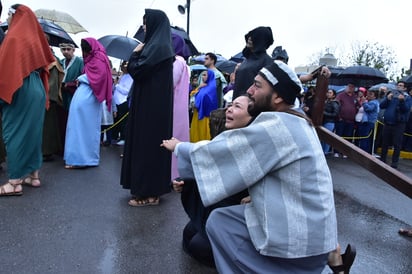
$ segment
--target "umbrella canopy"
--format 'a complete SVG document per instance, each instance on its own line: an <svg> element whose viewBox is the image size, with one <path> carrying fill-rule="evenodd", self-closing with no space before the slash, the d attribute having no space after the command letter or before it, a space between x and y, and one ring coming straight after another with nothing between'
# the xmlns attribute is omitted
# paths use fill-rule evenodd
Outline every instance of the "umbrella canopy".
<svg viewBox="0 0 412 274"><path fill-rule="evenodd" d="M201 64L193 64L195 65L190 65L190 70L193 71L202 71L207 70L207 67Z"/></svg>
<svg viewBox="0 0 412 274"><path fill-rule="evenodd" d="M238 63L244 62L242 61L246 58L244 57L242 52L240 52L236 54L229 59L229 60L234 61Z"/></svg>
<svg viewBox="0 0 412 274"><path fill-rule="evenodd" d="M384 73L377 69L372 67L364 66L358 65L360 66L351 66L346 68L338 74L336 78L342 80L341 84L347 84L352 83L358 86L369 87L379 83L387 83L388 81Z"/></svg>
<svg viewBox="0 0 412 274"><path fill-rule="evenodd" d="M404 76L400 81L404 81L407 85L408 87L412 86L412 75L406 75L408 76Z"/></svg>
<svg viewBox="0 0 412 274"><path fill-rule="evenodd" d="M198 63L202 63L205 61L205 57L206 55L205 54L201 54L201 55L194 56L192 60ZM228 60L222 56L217 54L216 57L217 55L217 59L216 66L218 62L222 62Z"/></svg>
<svg viewBox="0 0 412 274"><path fill-rule="evenodd" d="M338 76L345 68L341 67L333 66L328 66L329 71L330 69L331 75L329 79L329 85L340 86L346 86L345 81L346 80L337 78Z"/></svg>
<svg viewBox="0 0 412 274"><path fill-rule="evenodd" d="M75 45L75 47L79 47L76 44L70 36L64 29L52 22L44 19L38 18L38 21L44 32L45 33L49 36L49 44L52 46L58 47L60 43L70 43ZM4 31L8 29L8 26L7 22L2 22L0 26Z"/></svg>
<svg viewBox="0 0 412 274"><path fill-rule="evenodd" d="M198 55L199 53L198 51L190 39L188 35L185 30L179 27L175 26L171 26L171 33L174 34L178 35L182 38L183 38L186 44L189 56ZM142 26L141 25L133 37L142 42L144 41L145 34Z"/></svg>
<svg viewBox="0 0 412 274"><path fill-rule="evenodd" d="M216 63L216 66L221 72L229 74L233 73L238 63L234 61L229 60L225 60Z"/></svg>
<svg viewBox="0 0 412 274"><path fill-rule="evenodd" d="M98 40L103 46L106 50L107 55L113 57L118 58L122 60L128 60L133 51L139 43L139 41L135 40L135 39L120 35L107 35L98 39Z"/></svg>
<svg viewBox="0 0 412 274"><path fill-rule="evenodd" d="M393 91L397 89L396 84L392 83L381 83L374 85L369 88L368 90L375 91L380 91L378 90L382 87L386 87L389 91Z"/></svg>
<svg viewBox="0 0 412 274"><path fill-rule="evenodd" d="M39 9L35 11L35 13L38 18L45 19L49 20L62 27L67 32L75 34L81 32L87 32L87 30L75 19L69 14L65 12L55 10L45 9Z"/></svg>

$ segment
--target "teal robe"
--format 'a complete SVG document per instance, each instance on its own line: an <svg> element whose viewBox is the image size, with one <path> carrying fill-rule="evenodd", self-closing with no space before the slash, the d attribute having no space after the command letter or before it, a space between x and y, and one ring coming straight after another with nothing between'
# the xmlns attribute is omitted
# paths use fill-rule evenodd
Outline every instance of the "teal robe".
<svg viewBox="0 0 412 274"><path fill-rule="evenodd" d="M6 148L7 158L7 170L9 179L19 179L40 168L42 164L42 137L45 108L46 96L44 87L38 72L33 72L23 80L23 84L14 94L10 105L1 100L2 110L2 121L3 137Z"/></svg>

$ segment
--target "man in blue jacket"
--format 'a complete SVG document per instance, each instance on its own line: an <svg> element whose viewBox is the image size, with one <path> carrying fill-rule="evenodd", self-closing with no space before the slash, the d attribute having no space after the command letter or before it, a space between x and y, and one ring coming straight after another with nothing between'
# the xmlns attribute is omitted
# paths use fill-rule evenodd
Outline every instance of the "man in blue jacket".
<svg viewBox="0 0 412 274"><path fill-rule="evenodd" d="M397 84L397 89L393 91L388 92L386 96L380 104L380 108L385 109L383 120L384 124L382 135L382 147L381 160L386 163L388 146L393 145L393 151L391 167L397 169L399 158L403 135L406 123L408 121L412 102L410 97L407 93L406 83L400 80Z"/></svg>

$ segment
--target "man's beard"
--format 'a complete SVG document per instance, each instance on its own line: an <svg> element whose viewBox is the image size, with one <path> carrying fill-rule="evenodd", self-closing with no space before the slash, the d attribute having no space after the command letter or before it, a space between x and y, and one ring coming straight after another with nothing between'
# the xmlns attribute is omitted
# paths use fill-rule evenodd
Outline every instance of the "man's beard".
<svg viewBox="0 0 412 274"><path fill-rule="evenodd" d="M251 97L252 102L248 105L248 113L253 117L257 117L261 112L270 111L272 110L271 106L272 94L270 94L263 98L262 102L257 102L252 98Z"/></svg>

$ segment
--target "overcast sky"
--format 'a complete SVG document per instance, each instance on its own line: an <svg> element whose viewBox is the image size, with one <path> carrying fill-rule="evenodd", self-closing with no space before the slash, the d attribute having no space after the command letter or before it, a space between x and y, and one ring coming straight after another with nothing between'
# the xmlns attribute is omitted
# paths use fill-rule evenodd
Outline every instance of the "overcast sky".
<svg viewBox="0 0 412 274"><path fill-rule="evenodd" d="M244 35L256 26L270 26L273 31L275 43L267 50L270 55L275 46L282 45L288 52L290 59L289 64L293 67L310 63L313 55L327 48L338 56L343 52L350 52L352 43L360 41L376 42L393 49L397 56L399 68L404 67L408 69L412 55L411 36L412 0L347 0L343 1L323 0L304 1L300 0L289 0L283 1L265 0L242 1L238 0L195 0L191 2L190 17L190 38L200 52L212 51L229 58L242 50L245 44ZM8 6L17 3L25 4L34 10L41 8L61 10L69 13L81 23L89 32L71 36L79 44L81 38L90 36L97 38L111 34L133 35L141 24L145 8L152 8L164 10L170 19L171 24L186 28L186 15L181 15L176 8L180 4L185 5L186 0L102 0L98 1L76 0L19 0L15 1L3 0L3 12L0 21L6 21Z"/></svg>

